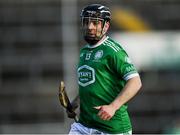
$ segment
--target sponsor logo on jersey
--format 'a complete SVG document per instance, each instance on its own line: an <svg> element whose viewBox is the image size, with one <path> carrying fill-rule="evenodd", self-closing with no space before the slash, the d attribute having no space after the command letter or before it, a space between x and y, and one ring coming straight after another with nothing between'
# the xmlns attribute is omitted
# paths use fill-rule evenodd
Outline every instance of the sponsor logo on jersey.
<svg viewBox="0 0 180 135"><path fill-rule="evenodd" d="M127 73L135 70L134 66L132 65L130 65L126 67L125 70Z"/></svg>
<svg viewBox="0 0 180 135"><path fill-rule="evenodd" d="M101 58L102 58L103 54L103 50L98 50L95 54L94 59L97 60Z"/></svg>
<svg viewBox="0 0 180 135"><path fill-rule="evenodd" d="M132 62L130 58L129 57L125 57L125 61L130 64L132 64Z"/></svg>
<svg viewBox="0 0 180 135"><path fill-rule="evenodd" d="M91 84L95 82L95 70L91 67L87 65L84 65L78 68L78 81L79 85L83 86L84 87Z"/></svg>

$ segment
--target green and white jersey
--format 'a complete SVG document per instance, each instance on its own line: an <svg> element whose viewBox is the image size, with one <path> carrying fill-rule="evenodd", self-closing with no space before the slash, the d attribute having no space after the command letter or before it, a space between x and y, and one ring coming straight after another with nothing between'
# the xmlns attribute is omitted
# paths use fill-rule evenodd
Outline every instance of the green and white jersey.
<svg viewBox="0 0 180 135"><path fill-rule="evenodd" d="M88 45L81 49L80 54L80 58L77 71L78 75L79 90L80 102L80 117L79 122L86 126L91 128L95 128L101 131L109 133L124 133L131 130L131 124L127 110L127 105L123 105L120 109L116 111L115 115L109 121L105 121L101 119L97 116L98 110L94 109L95 106L106 105L110 104L119 94L123 88L127 80L136 76L139 76L136 69L131 62L127 54L123 48L119 44L107 36L102 42L92 47Z"/></svg>

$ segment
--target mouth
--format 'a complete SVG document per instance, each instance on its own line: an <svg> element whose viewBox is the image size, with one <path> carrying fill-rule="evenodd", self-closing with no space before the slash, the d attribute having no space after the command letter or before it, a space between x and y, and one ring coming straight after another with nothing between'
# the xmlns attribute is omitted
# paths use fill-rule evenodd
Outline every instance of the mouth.
<svg viewBox="0 0 180 135"><path fill-rule="evenodd" d="M87 33L87 36L94 37L95 37L95 34L93 33Z"/></svg>

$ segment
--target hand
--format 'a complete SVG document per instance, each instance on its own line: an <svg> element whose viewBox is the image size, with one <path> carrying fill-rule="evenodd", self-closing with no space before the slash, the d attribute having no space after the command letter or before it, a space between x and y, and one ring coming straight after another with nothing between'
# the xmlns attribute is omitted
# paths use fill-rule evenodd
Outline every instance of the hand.
<svg viewBox="0 0 180 135"><path fill-rule="evenodd" d="M74 111L72 112L68 111L67 109L66 111L68 118L72 118L72 119L76 117L76 113Z"/></svg>
<svg viewBox="0 0 180 135"><path fill-rule="evenodd" d="M101 119L106 120L110 120L114 115L116 111L116 109L111 105L104 105L100 106L94 107L95 109L99 110L98 115Z"/></svg>
<svg viewBox="0 0 180 135"><path fill-rule="evenodd" d="M68 118L75 118L77 114L76 115L75 111L78 107L78 104L76 102L72 102L71 104L72 108L72 111L69 111L67 108L66 111Z"/></svg>

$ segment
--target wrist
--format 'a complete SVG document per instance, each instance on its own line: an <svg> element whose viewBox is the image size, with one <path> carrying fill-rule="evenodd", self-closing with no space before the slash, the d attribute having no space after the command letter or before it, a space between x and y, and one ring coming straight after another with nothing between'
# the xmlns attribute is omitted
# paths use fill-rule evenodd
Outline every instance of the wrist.
<svg viewBox="0 0 180 135"><path fill-rule="evenodd" d="M120 104L115 101L110 104L115 110L115 111L119 109L121 106Z"/></svg>

